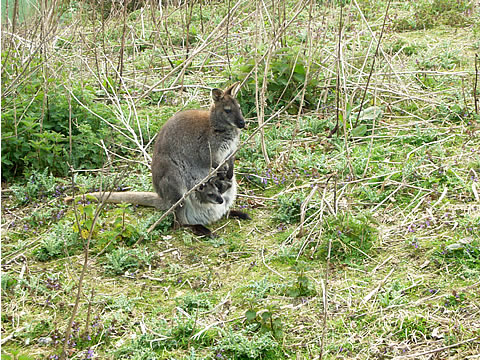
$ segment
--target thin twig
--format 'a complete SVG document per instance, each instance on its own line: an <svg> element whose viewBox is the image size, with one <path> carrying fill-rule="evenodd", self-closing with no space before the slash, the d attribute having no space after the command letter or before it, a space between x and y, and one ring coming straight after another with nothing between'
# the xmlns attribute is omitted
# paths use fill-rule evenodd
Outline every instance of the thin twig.
<svg viewBox="0 0 480 360"><path fill-rule="evenodd" d="M320 349L319 360L323 359L323 355L325 344L325 335L327 331L327 327L328 305L328 288L329 272L331 252L332 239L329 239L327 261L325 271L324 287L323 292L323 315L322 332L321 336Z"/></svg>
<svg viewBox="0 0 480 360"><path fill-rule="evenodd" d="M391 1L392 0L389 0L387 4L386 10L385 12L384 19L380 35L377 44L376 50L374 56L372 60L372 64L365 88L363 94L360 104L360 107L358 111L356 120L354 125L353 128L357 127L360 116L365 100L367 92L370 82L375 65L376 59L378 55L379 49L385 28L386 22L388 17L388 13Z"/></svg>

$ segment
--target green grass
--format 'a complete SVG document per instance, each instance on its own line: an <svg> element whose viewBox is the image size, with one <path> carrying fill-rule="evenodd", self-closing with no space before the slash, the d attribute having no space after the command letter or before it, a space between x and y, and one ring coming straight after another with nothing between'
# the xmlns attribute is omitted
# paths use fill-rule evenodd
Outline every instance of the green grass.
<svg viewBox="0 0 480 360"><path fill-rule="evenodd" d="M259 62L258 83L253 75L238 94L249 126L242 133L243 141L258 127L255 89L267 80L264 112L267 117L292 100L292 105L263 128L269 163L263 157L259 134L237 152L236 170L239 192L235 207L247 211L253 220L223 219L211 226L216 238L198 238L186 229L173 230L171 216L148 235L145 231L162 215L159 211L135 206L108 205L100 211L90 244L89 261L69 349L73 359L316 359L322 350L324 359L388 359L405 356L428 358L417 354L430 351L445 359L465 359L480 353L478 314L480 263L480 217L478 201L480 168L479 116L473 108L474 55L478 50L479 7L468 1L422 0L415 2L392 1L387 27L360 117L356 121L387 1L360 0L361 14L354 4L345 4L339 101L341 120L338 133L329 136L336 123L336 83L339 1L314 3L311 22L307 5L280 35L280 25L298 11L298 1L268 3L256 23L254 3L246 2L230 16L229 37L215 29L228 10L226 3L208 1L160 10L129 8L122 85L116 76L123 31L123 12L109 3L102 23L100 15L73 2L54 31L64 31L49 49L47 63L40 50L30 63L25 56L31 53L17 37L9 53L9 35L4 31L2 90L12 90L2 97L2 202L2 337L12 336L2 346L2 359L54 359L61 351L83 261L85 245L97 206L90 198L71 206L62 202L67 195L103 190L153 191L148 163L153 137L169 117L182 109L209 108L209 87L221 87L240 79ZM189 34L188 56L194 58L186 69L169 72L187 59L186 28ZM30 23L17 23L20 34L32 34ZM279 37L268 64L266 60L275 33ZM210 35L219 37L202 50L195 52ZM299 112L302 85L306 83L304 108ZM69 119L72 118L73 150L69 148ZM77 171L74 178L63 176L72 164ZM84 102L82 107L70 94L69 90ZM312 31L312 49L308 49L310 27ZM19 72L23 82L14 82Z"/></svg>

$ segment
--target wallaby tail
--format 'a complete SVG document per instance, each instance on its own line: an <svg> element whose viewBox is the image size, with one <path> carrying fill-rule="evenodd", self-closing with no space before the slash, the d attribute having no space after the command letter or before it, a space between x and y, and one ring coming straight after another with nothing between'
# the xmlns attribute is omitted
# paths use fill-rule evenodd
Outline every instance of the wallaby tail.
<svg viewBox="0 0 480 360"><path fill-rule="evenodd" d="M150 207L154 207L158 209L161 209L165 207L162 200L158 196L155 192L141 192L128 191L124 192L94 192L76 196L75 199L80 200L81 199L95 198L99 201L104 201L108 203L126 203ZM67 204L71 203L74 199L73 197L68 197L63 200Z"/></svg>

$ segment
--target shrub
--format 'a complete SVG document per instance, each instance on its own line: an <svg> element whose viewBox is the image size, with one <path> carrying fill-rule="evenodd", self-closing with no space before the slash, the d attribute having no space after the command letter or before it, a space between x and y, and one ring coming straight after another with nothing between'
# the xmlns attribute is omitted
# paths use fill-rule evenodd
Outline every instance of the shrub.
<svg viewBox="0 0 480 360"><path fill-rule="evenodd" d="M293 99L296 98L288 111L292 113L296 113L300 104L300 98L301 90L306 82L307 60L299 48L280 48L273 55L267 72L266 105L266 113L270 113L279 107L284 106ZM238 94L238 99L241 105L243 112L248 116L251 112L255 112L255 92L256 88L255 77L251 76ZM232 81L242 81L255 66L255 58L245 59L241 56L233 66L232 73ZM313 108L316 104L315 100L317 80L310 76L306 86L304 108ZM258 86L259 90L263 86L265 67L265 63L260 63L258 69ZM313 64L309 74L314 73L315 69Z"/></svg>
<svg viewBox="0 0 480 360"><path fill-rule="evenodd" d="M34 170L41 171L47 168L55 175L65 176L69 170L68 163L77 169L95 168L100 166L104 163L103 154L97 144L102 140L111 139L113 144L117 139L113 139L116 135L98 118L72 99L70 111L69 95L64 87L53 87L45 93L43 85L39 79L33 78L17 92L11 92L2 98L2 118L1 122L2 132L1 151L2 179L9 180L18 175L31 174ZM87 107L112 123L117 123L111 110L105 105L94 101L95 93L92 87L74 89L73 94ZM72 121L72 154L69 153L70 117Z"/></svg>

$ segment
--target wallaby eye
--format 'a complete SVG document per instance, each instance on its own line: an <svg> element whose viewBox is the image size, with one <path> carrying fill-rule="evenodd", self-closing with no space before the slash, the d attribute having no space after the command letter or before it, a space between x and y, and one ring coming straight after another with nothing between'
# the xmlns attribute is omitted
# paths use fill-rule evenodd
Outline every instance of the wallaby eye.
<svg viewBox="0 0 480 360"><path fill-rule="evenodd" d="M231 113L232 109L228 107L225 107L224 110L226 113Z"/></svg>

